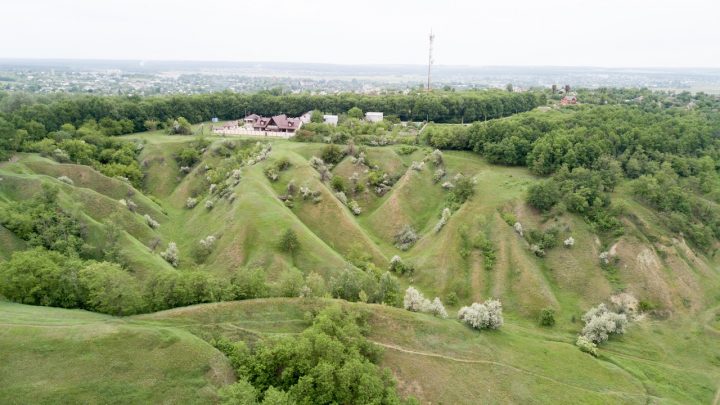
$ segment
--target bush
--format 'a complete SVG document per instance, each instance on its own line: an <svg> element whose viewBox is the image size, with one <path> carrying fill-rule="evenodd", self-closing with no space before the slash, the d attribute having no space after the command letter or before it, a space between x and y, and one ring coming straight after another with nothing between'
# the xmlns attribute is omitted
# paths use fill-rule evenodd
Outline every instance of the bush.
<svg viewBox="0 0 720 405"><path fill-rule="evenodd" d="M206 201L204 205L207 210L212 210L214 207L214 201L209 199L209 200Z"/></svg>
<svg viewBox="0 0 720 405"><path fill-rule="evenodd" d="M296 269L291 269L282 273L279 277L277 287L277 295L285 297L299 297L304 284L303 273Z"/></svg>
<svg viewBox="0 0 720 405"><path fill-rule="evenodd" d="M315 272L311 272L307 277L305 281L303 297L324 297L327 291L325 281L319 274Z"/></svg>
<svg viewBox="0 0 720 405"><path fill-rule="evenodd" d="M352 211L355 216L359 215L362 213L362 209L359 205L355 200L351 200L348 204L348 208Z"/></svg>
<svg viewBox="0 0 720 405"><path fill-rule="evenodd" d="M151 217L150 215L146 214L144 216L146 223L150 228L155 229L159 228L160 224Z"/></svg>
<svg viewBox="0 0 720 405"><path fill-rule="evenodd" d="M266 282L266 276L265 271L261 268L241 268L233 274L230 281L231 287L231 294L234 299L244 299L259 298L267 296L268 292L268 288Z"/></svg>
<svg viewBox="0 0 720 405"><path fill-rule="evenodd" d="M296 233L291 229L287 229L283 234L279 242L279 248L283 251L291 254L295 254L300 248L300 243Z"/></svg>
<svg viewBox="0 0 720 405"><path fill-rule="evenodd" d="M59 176L57 179L60 181L69 185L74 185L74 181L68 177L66 176Z"/></svg>
<svg viewBox="0 0 720 405"><path fill-rule="evenodd" d="M605 342L611 335L618 334L624 334L628 321L625 314L619 314L611 311L603 304L589 310L581 319L586 323L581 333L582 336L597 344Z"/></svg>
<svg viewBox="0 0 720 405"><path fill-rule="evenodd" d="M555 325L555 311L551 308L545 308L540 311L539 319L538 321L540 326L551 327Z"/></svg>
<svg viewBox="0 0 720 405"><path fill-rule="evenodd" d="M79 280L86 293L85 304L88 308L98 312L121 316L134 314L141 311L144 304L135 278L114 263L103 262L89 264L79 272Z"/></svg>
<svg viewBox="0 0 720 405"><path fill-rule="evenodd" d="M432 302L423 297L423 296L418 290L413 287L407 287L403 301L403 307L407 310L414 312L420 312L429 313L442 318L447 318L447 313L442 303L437 296Z"/></svg>
<svg viewBox="0 0 720 405"><path fill-rule="evenodd" d="M490 299L482 303L473 303L470 307L466 306L461 308L458 313L458 319L476 329L497 329L501 327L503 323L502 308L501 301Z"/></svg>
<svg viewBox="0 0 720 405"><path fill-rule="evenodd" d="M166 250L160 253L160 256L174 267L178 267L179 255L179 251L175 242L170 242Z"/></svg>
<svg viewBox="0 0 720 405"><path fill-rule="evenodd" d="M347 188L347 186L345 180L340 176L333 176L331 182L331 188L337 192L346 192Z"/></svg>
<svg viewBox="0 0 720 405"><path fill-rule="evenodd" d="M560 200L561 194L556 183L550 180L546 180L537 183L531 186L528 191L527 202L532 206L544 212L548 211Z"/></svg>
<svg viewBox="0 0 720 405"><path fill-rule="evenodd" d="M598 353L597 352L597 345L592 341L584 336L580 335L577 339L576 344L581 351L591 354L593 356L597 357Z"/></svg>
<svg viewBox="0 0 720 405"><path fill-rule="evenodd" d="M336 164L340 162L344 158L345 154L343 150L338 146L334 144L330 144L325 146L321 152L321 157L324 162L332 164Z"/></svg>
<svg viewBox="0 0 720 405"><path fill-rule="evenodd" d="M444 208L442 212L441 217L437 224L435 226L433 230L434 233L438 233L446 224L451 216L451 212L449 208Z"/></svg>
<svg viewBox="0 0 720 405"><path fill-rule="evenodd" d="M395 245L399 250L405 251L412 247L419 238L419 236L411 225L405 225L395 236Z"/></svg>
<svg viewBox="0 0 720 405"><path fill-rule="evenodd" d="M78 272L84 264L78 260L70 260L59 253L46 250L42 248L35 249L13 253L10 260L0 265L0 294L10 300L21 303L34 305L55 306L67 308L73 308L79 306L82 302L81 292L76 282Z"/></svg>
<svg viewBox="0 0 720 405"><path fill-rule="evenodd" d="M197 205L198 201L196 198L188 197L185 204L186 208L191 209L193 208Z"/></svg>
<svg viewBox="0 0 720 405"><path fill-rule="evenodd" d="M389 270L397 274L404 275L412 275L415 269L413 265L409 263L405 263L399 256L395 255L390 261Z"/></svg>
<svg viewBox="0 0 720 405"><path fill-rule="evenodd" d="M208 235L208 236L200 240L196 251L196 258L201 262L203 261L211 254L217 240L217 238L213 235Z"/></svg>

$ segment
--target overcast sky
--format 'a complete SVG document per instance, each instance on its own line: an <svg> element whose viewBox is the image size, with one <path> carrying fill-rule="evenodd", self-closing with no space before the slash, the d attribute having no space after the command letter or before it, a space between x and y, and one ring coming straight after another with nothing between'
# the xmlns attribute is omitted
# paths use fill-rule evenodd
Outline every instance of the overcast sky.
<svg viewBox="0 0 720 405"><path fill-rule="evenodd" d="M267 1L225 0L7 0L0 7L0 57L120 59L313 62L351 64L425 64L427 60L427 36L431 27L436 34L435 61L443 65L531 65L633 67L720 67L720 0L475 0L437 1L423 0L271 0Z"/></svg>

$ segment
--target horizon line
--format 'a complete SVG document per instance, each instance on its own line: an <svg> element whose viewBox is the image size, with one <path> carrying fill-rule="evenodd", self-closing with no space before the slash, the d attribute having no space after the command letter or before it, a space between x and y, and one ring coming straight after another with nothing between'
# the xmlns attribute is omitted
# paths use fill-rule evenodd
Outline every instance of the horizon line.
<svg viewBox="0 0 720 405"><path fill-rule="evenodd" d="M400 63L347 63L325 62L291 61L264 61L258 60L254 61L244 60L203 60L181 59L153 59L131 58L113 58L109 59L103 58L51 57L0 57L0 62L11 61L30 61L39 62L44 61L67 62L122 62L145 63L191 63L196 64L201 63L216 64L220 63L229 64L233 63L244 64L314 65L355 67L412 67L425 68L428 64ZM657 70L661 69L680 70L720 70L720 66L613 66L591 65L558 65L508 64L486 65L458 64L434 64L433 67L474 68L558 68L563 69L572 68L621 70L640 69Z"/></svg>

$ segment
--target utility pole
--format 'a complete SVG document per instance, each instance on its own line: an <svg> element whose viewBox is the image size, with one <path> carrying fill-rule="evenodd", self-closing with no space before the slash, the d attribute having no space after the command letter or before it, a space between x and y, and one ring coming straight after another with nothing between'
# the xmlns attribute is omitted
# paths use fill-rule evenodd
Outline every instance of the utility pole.
<svg viewBox="0 0 720 405"><path fill-rule="evenodd" d="M435 36L432 31L432 28L429 35L429 53L428 62L427 85L427 92L431 92L431 68L434 62L432 54L433 52L433 44Z"/></svg>

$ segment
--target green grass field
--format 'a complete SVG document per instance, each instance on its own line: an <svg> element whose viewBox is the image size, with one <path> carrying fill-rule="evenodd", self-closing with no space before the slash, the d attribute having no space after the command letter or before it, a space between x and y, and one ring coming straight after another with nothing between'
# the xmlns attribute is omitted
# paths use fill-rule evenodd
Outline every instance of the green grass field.
<svg viewBox="0 0 720 405"><path fill-rule="evenodd" d="M582 218L568 214L546 219L524 203L525 189L537 179L524 168L496 166L469 152L444 151L446 180L459 173L476 178L474 197L461 206L438 233L432 231L447 203L447 191L431 179L435 168L429 164L421 171L409 170L413 161L422 161L429 148L401 156L393 146L368 148L367 157L383 171L401 177L382 198L369 190L354 196L364 211L357 217L337 199L308 162L325 145L273 140L270 160L243 167L234 202L209 197L202 167L219 165L220 159L208 151L188 175L181 175L173 154L194 138L164 135L159 132L126 136L147 142L139 158L146 176L141 190L82 165L60 164L34 154L19 154L16 161L0 164L0 206L32 196L44 182L59 185L61 206L83 218L92 242L101 247L107 218L112 218L122 227L121 254L139 280L162 269L173 269L157 253L172 241L181 249L178 271L201 270L226 278L239 269L257 266L267 269L271 284L288 268L320 273L328 282L359 251L383 271L394 254L416 265L415 275L399 277L403 287L414 285L430 298L458 294L458 304L447 306L452 318L460 306L494 297L502 300L506 321L501 331L475 332L458 322L376 305L343 303L372 310L372 340L386 348L382 364L393 371L402 393L415 395L423 403L713 403L720 381L720 277L716 258L693 249L662 226L658 214L636 202L622 184L612 198L626 206L625 235L613 239L596 235ZM251 342L275 334L298 333L308 325L306 312L329 301L279 298L202 305L119 319L87 312L0 303L0 397L11 403L206 403L215 401L218 387L235 380L227 359L207 343L210 338L223 335ZM584 311L623 290L656 308L656 315L630 325L628 333L601 346L598 359L580 352L574 345ZM542 259L530 253L527 243L502 217L513 216L526 230L558 227L562 239L572 235L576 242L574 248L555 247ZM320 192L320 203L298 198L290 209L278 198L291 180ZM407 223L421 234L416 244L405 253L394 246L393 235ZM0 261L27 244L0 226ZM281 252L276 245L280 236L288 227L296 232L302 247L296 255ZM489 241L497 257L489 271L479 249L462 250L479 235ZM219 237L215 250L202 263L192 255L200 239L210 235ZM366 168L352 164L348 157L331 170L346 179L355 173L366 179ZM270 182L262 171L280 157L292 162L276 182ZM610 274L599 265L598 254L612 248L619 258L616 274ZM545 307L555 308L557 324L552 328L537 327L538 312ZM139 207L132 213L117 201L130 197ZM198 194L200 202L193 210L185 208L186 198ZM145 213L161 223L157 230L145 225ZM208 197L217 200L211 211L203 207ZM74 186L56 180L62 175L72 178ZM225 139L208 137L217 144Z"/></svg>

